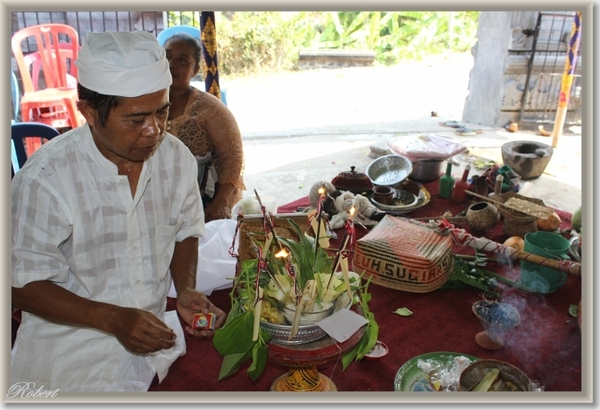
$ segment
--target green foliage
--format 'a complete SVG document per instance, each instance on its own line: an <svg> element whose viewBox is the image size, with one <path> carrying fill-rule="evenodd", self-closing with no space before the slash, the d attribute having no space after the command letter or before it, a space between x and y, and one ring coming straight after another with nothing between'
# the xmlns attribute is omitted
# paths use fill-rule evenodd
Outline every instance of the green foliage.
<svg viewBox="0 0 600 410"><path fill-rule="evenodd" d="M196 11L195 12L191 11L183 11L179 12L168 12L168 26L183 25L188 25L200 28L200 12Z"/></svg>
<svg viewBox="0 0 600 410"><path fill-rule="evenodd" d="M377 341L379 333L379 327L373 313L369 311L368 304L371 299L371 295L368 291L368 287L372 278L370 276L363 288L358 290L359 296L359 304L365 317L368 321L364 333L358 343L348 352L342 356L342 369L344 370L354 361L360 360L373 349Z"/></svg>
<svg viewBox="0 0 600 410"><path fill-rule="evenodd" d="M217 26L220 68L223 74L245 74L263 71L286 70L296 68L299 50L309 48L371 50L375 51L377 61L382 64L395 64L404 59L418 59L426 55L446 52L466 52L475 44L479 11L444 12L438 11L413 11L393 12L371 11L309 12L251 12L217 13Z"/></svg>
<svg viewBox="0 0 600 410"><path fill-rule="evenodd" d="M252 341L250 337L240 337L240 335L252 335L253 331L254 313L250 311L239 313L233 308L227 321L227 325L221 328L216 330L213 339L213 344L218 352L224 356L219 376L219 381L235 373L243 363L252 357L253 361L247 372L253 381L257 378L264 372L267 359L267 344L271 339L271 335L262 329L259 330L259 336L256 341Z"/></svg>
<svg viewBox="0 0 600 410"><path fill-rule="evenodd" d="M299 51L303 49L339 49L372 50L376 52L376 61L381 64L392 65L404 59L419 59L427 55L449 52L466 52L475 44L479 11L410 11L392 12L370 11L308 12L279 12L266 11L262 12L215 12L220 71L222 75L244 75L270 71L291 70L297 67ZM199 26L199 12L169 12L169 25L187 24Z"/></svg>
<svg viewBox="0 0 600 410"><path fill-rule="evenodd" d="M304 47L311 47L315 27L319 22L312 12L241 12L229 13L227 17L219 13L216 18L218 48L220 65L220 70L225 74L244 74L269 70L293 69L297 62L299 50Z"/></svg>

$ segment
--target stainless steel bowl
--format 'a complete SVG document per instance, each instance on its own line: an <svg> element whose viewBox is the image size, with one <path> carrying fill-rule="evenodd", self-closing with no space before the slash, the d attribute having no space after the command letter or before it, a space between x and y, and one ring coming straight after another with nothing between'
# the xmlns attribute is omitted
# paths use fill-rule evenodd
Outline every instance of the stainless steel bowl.
<svg viewBox="0 0 600 410"><path fill-rule="evenodd" d="M404 181L410 174L413 168L412 162L407 157L396 154L392 154L379 157L370 163L366 170L366 174L370 178L374 185L390 186L395 187Z"/></svg>
<svg viewBox="0 0 600 410"><path fill-rule="evenodd" d="M292 325L281 325L269 323L261 321L260 326L272 336L271 343L274 343L284 345L296 345L315 341L327 336L327 333L321 329L318 325L313 325L299 326L297 334L292 338L290 338Z"/></svg>
<svg viewBox="0 0 600 410"><path fill-rule="evenodd" d="M274 324L262 321L261 320L260 325L262 329L269 333L272 337L271 343L275 343L281 345L296 345L313 342L328 335L322 328L315 324L299 325L297 334L292 338L290 338L292 326L289 324ZM333 306L327 310L328 313L325 317L330 315L340 309L351 307L352 301L345 292L336 299ZM281 311L282 304L278 303L278 308ZM356 275L353 271L351 274Z"/></svg>
<svg viewBox="0 0 600 410"><path fill-rule="evenodd" d="M421 160L423 161L418 161L412 164L413 165L413 169L409 176L411 180L422 182L429 182L433 181L437 179L441 176L442 170L442 160Z"/></svg>

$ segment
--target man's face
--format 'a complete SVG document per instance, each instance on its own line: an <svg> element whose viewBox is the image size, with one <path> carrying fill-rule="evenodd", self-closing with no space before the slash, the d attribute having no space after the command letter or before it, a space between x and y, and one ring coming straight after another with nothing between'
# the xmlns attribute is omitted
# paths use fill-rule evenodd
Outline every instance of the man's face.
<svg viewBox="0 0 600 410"><path fill-rule="evenodd" d="M105 127L100 127L95 111L84 103L79 107L91 128L95 143L103 155L118 165L123 162L142 162L151 156L158 147L163 138L170 105L168 94L168 88L157 92L136 97L126 98L115 108L110 112Z"/></svg>

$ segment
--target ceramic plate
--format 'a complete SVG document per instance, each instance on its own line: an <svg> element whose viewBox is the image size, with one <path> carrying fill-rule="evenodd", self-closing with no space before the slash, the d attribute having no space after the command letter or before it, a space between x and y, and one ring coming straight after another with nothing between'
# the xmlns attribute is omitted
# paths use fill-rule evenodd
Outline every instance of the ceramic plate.
<svg viewBox="0 0 600 410"><path fill-rule="evenodd" d="M370 199L373 204L378 208L391 214L398 215L404 214L412 211L421 207L425 205L429 202L431 198L430 194L424 186L420 191L418 197L417 203L409 207L402 205L398 206L381 204L376 201L371 197Z"/></svg>
<svg viewBox="0 0 600 410"><path fill-rule="evenodd" d="M403 392L424 391L436 391L427 378L427 373L418 366L419 360L440 366L444 368L450 369L456 357L463 356L473 362L478 360L478 358L466 354L450 352L433 352L414 357L404 363L397 373L394 383L394 390Z"/></svg>

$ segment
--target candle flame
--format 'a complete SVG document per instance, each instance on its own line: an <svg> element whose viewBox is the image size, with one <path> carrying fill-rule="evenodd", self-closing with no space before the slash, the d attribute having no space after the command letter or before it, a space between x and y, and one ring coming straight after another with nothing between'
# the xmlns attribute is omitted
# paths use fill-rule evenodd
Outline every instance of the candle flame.
<svg viewBox="0 0 600 410"><path fill-rule="evenodd" d="M320 189L319 187L318 193L322 196L324 195L325 191L325 190L322 186Z"/></svg>
<svg viewBox="0 0 600 410"><path fill-rule="evenodd" d="M289 255L287 251L285 249L281 249L278 253L275 254L275 257L280 258L285 258Z"/></svg>
<svg viewBox="0 0 600 410"><path fill-rule="evenodd" d="M353 205L349 212L350 213L350 217L353 217L356 209L355 205L354 207Z"/></svg>

